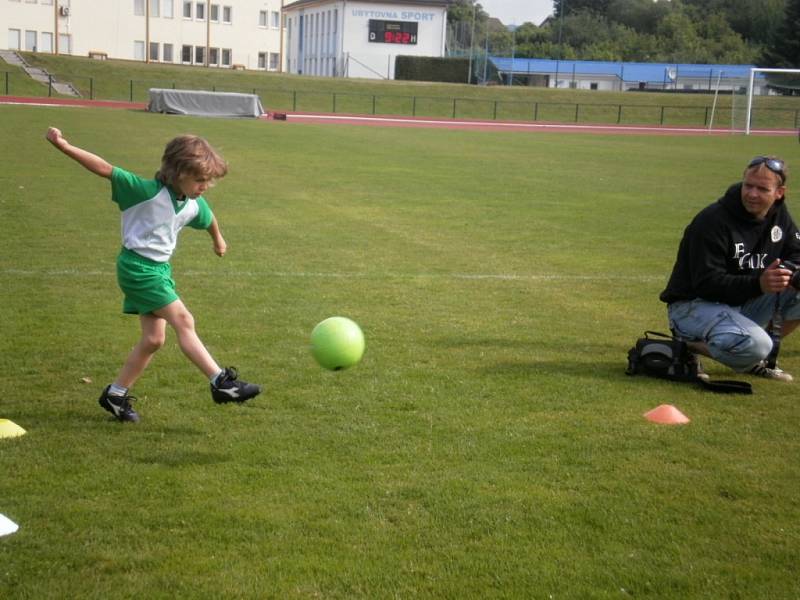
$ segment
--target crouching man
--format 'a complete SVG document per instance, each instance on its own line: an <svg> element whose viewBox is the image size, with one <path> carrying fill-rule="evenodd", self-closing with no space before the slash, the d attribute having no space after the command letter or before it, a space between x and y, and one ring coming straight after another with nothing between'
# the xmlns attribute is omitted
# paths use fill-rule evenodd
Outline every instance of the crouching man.
<svg viewBox="0 0 800 600"><path fill-rule="evenodd" d="M785 201L787 173L784 161L774 156L758 156L747 164L742 181L729 187L724 196L699 212L684 231L670 279L659 299L667 304L670 327L676 336L686 341L694 352L713 358L736 371L784 381L792 381L792 376L776 366L772 353L777 330L784 338L800 324L800 270L794 280L795 264L800 264L800 232L790 214Z"/></svg>

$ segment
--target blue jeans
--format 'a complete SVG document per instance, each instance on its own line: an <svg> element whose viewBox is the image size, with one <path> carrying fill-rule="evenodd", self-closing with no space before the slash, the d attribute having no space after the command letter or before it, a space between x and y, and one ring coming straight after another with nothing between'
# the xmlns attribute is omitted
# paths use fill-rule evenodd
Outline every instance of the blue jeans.
<svg viewBox="0 0 800 600"><path fill-rule="evenodd" d="M697 299L672 303L667 307L670 327L676 336L686 341L706 342L712 358L739 372L745 371L767 357L773 346L772 339L765 329L774 316L777 299L780 313L784 321L800 319L800 293L792 288L788 288L779 294L765 294L750 300L741 306L734 306Z"/></svg>

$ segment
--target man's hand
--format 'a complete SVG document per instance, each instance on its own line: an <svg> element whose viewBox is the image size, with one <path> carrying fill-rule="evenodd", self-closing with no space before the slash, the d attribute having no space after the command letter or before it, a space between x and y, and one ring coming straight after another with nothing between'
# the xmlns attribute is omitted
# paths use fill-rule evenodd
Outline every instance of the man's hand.
<svg viewBox="0 0 800 600"><path fill-rule="evenodd" d="M781 260L777 259L767 267L762 273L759 279L760 286L763 293L775 293L783 291L789 284L792 273L792 271L779 267Z"/></svg>

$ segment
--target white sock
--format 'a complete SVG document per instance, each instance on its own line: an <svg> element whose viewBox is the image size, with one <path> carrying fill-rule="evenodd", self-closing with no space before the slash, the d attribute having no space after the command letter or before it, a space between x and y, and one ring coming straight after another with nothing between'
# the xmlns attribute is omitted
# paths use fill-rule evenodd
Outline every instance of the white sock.
<svg viewBox="0 0 800 600"><path fill-rule="evenodd" d="M118 397L126 396L128 392L128 388L120 386L114 383L109 386L108 395L113 396L120 396Z"/></svg>
<svg viewBox="0 0 800 600"><path fill-rule="evenodd" d="M220 377L224 374L224 370L220 370L220 371L210 378L210 383L215 386L217 385L217 382Z"/></svg>

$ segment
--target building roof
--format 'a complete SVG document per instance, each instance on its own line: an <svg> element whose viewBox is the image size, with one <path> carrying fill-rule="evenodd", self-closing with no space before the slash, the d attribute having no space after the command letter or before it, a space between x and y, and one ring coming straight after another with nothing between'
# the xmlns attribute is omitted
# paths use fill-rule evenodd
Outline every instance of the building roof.
<svg viewBox="0 0 800 600"><path fill-rule="evenodd" d="M591 61L516 58L499 57L489 57L499 72L507 73L512 70L516 74L549 74L556 73L563 74L565 78L572 75L591 75L616 77L623 81L668 82L680 78L708 78L735 79L750 78L750 69L756 65L697 64Z"/></svg>
<svg viewBox="0 0 800 600"><path fill-rule="evenodd" d="M427 6L434 7L439 7L451 5L451 0L368 0L373 4L398 4L423 7ZM290 9L296 9L316 5L326 4L339 0L296 0L295 2L291 2L283 6L283 10Z"/></svg>

